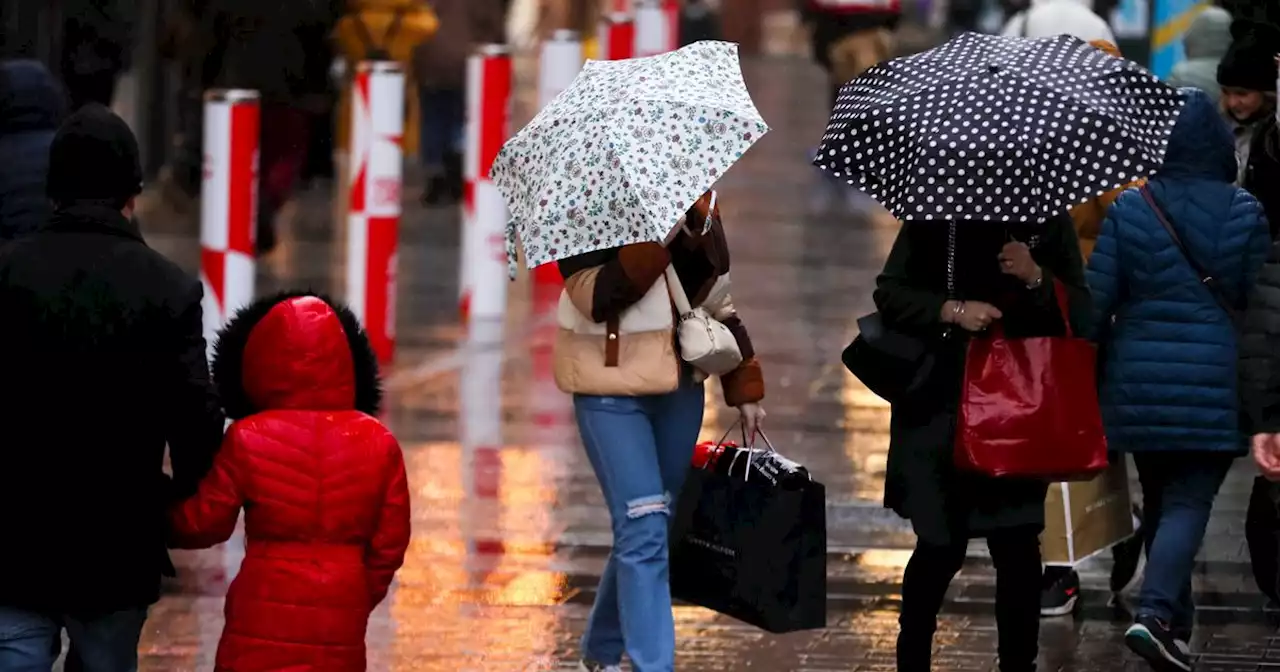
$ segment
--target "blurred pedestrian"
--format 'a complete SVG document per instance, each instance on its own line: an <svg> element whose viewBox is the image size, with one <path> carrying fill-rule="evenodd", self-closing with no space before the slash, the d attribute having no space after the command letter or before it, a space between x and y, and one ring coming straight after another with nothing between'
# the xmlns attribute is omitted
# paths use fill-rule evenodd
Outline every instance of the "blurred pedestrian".
<svg viewBox="0 0 1280 672"><path fill-rule="evenodd" d="M57 132L49 150L47 195L54 204L52 219L40 229L0 249L0 371L0 425L30 430L9 436L0 455L0 511L5 511L5 552L0 554L0 670L50 670L57 654L60 632L65 627L85 672L132 672L137 667L137 647L148 607L158 599L162 574L173 572L165 547L165 511L171 499L191 493L209 468L220 441L224 422L210 380L202 331L202 284L146 245L132 217L142 178L136 140L124 121L94 102L70 116ZM173 472L171 483L163 471L166 444Z"/></svg>
<svg viewBox="0 0 1280 672"><path fill-rule="evenodd" d="M178 87L175 109L178 127L174 139L174 147L165 172L159 180L160 192L168 203L181 213L193 209L201 191L204 164L203 145L203 112L205 91L213 87L222 59L222 47L217 42L208 0L181 0L172 4L168 23L163 29L159 50L160 54L175 65L178 72Z"/></svg>
<svg viewBox="0 0 1280 672"><path fill-rule="evenodd" d="M1041 600L1041 616L1046 617L1064 616L1073 613L1078 603L1080 587L1080 577L1072 565L1046 565ZM1070 213L1080 244L1083 259L1087 262L1095 246L1109 208L1125 190L1145 184L1143 179L1107 192L1071 208ZM1113 564L1110 583L1113 593L1123 592L1134 580L1140 571L1143 554L1140 508L1133 505L1136 527L1134 535L1112 547ZM1094 40L1089 43L1102 51L1118 58L1123 57L1117 46L1104 40ZM1123 456L1112 455L1112 463L1123 462Z"/></svg>
<svg viewBox="0 0 1280 672"><path fill-rule="evenodd" d="M1232 20L1230 13L1219 7L1207 6L1195 16L1183 38L1183 43L1186 59L1175 65L1167 80L1172 86L1197 88L1205 91L1216 106L1221 100L1221 92L1217 77L1219 63L1227 52L1232 42L1230 31Z"/></svg>
<svg viewBox="0 0 1280 672"><path fill-rule="evenodd" d="M663 280L666 268L672 267L693 306L703 307L730 330L744 358L740 366L720 378L726 404L738 409L745 436L754 436L765 413L760 405L765 393L761 368L728 289L729 251L715 198L706 193L683 216L667 244L648 242L580 254L558 262L573 307L570 321L562 322L555 350L555 377L560 390L571 393L581 436L604 496L616 535L582 639L582 672L619 672L624 651L636 672L672 672L677 650L668 575L668 530L672 504L684 481L702 423L705 376L681 360L674 345L673 307Z"/></svg>
<svg viewBox="0 0 1280 672"><path fill-rule="evenodd" d="M1252 438L1252 457L1264 477L1273 482L1280 482L1280 246L1274 246L1258 277L1257 285L1249 303L1240 341L1242 399L1254 434Z"/></svg>
<svg viewBox="0 0 1280 672"><path fill-rule="evenodd" d="M1069 34L1085 41L1102 40L1115 45L1116 41L1107 21L1095 12L1093 0L1031 0L1029 9L1014 15L1005 25L1002 34L1008 36L1018 36L1030 38L1050 37L1061 34Z"/></svg>
<svg viewBox="0 0 1280 672"><path fill-rule="evenodd" d="M463 184L462 157L465 110L466 61L475 44L504 43L505 16L501 0L437 0L432 6L440 23L440 29L434 36L416 47L413 53L413 72L419 93L420 129L419 157L424 170L425 180L422 202L426 205L452 204L461 200Z"/></svg>
<svg viewBox="0 0 1280 672"><path fill-rule="evenodd" d="M342 305L311 293L287 293L258 300L236 314L220 333L213 362L214 380L231 425L209 473L196 494L171 510L172 544L184 548L205 548L227 541L244 509L247 553L227 595L225 625L216 656L216 669L240 672L321 669L342 672L361 672L366 669L365 635L370 612L385 598L394 575L403 563L410 536L410 500L402 451L392 433L376 419L381 397L376 359L356 317Z"/></svg>
<svg viewBox="0 0 1280 672"><path fill-rule="evenodd" d="M1261 201L1269 219L1273 239L1280 237L1280 191L1275 186L1280 183L1280 142L1277 138L1276 122L1277 50L1280 46L1280 27L1237 19L1231 26L1233 41L1217 67L1217 80L1222 90L1222 104L1233 129L1238 165L1237 182Z"/></svg>
<svg viewBox="0 0 1280 672"><path fill-rule="evenodd" d="M65 102L63 89L43 64L35 60L0 61L0 243L35 230L47 221L52 211L52 206L46 194L46 178L50 145L65 112Z"/></svg>
<svg viewBox="0 0 1280 672"><path fill-rule="evenodd" d="M1245 449L1237 382L1237 312L1241 309L1267 253L1270 236L1258 201L1232 184L1236 170L1230 134L1208 95L1196 89L1182 89L1187 101L1170 136L1162 167L1144 188L1126 190L1111 207L1086 273L1095 301L1094 330L1102 353L1100 399L1110 449L1133 455L1143 493L1148 563L1134 623L1125 635L1127 645L1156 669L1190 669L1189 646L1194 616L1191 576L1215 497L1233 462Z"/></svg>
<svg viewBox="0 0 1280 672"><path fill-rule="evenodd" d="M1060 282L1069 294L1070 321L1077 333L1086 325L1089 310L1079 246L1070 218L1064 213L1041 224L1007 224L996 221L905 221L875 286L874 301L886 327L922 339L933 356L933 364L919 383L893 404L884 504L910 521L919 539L904 573L897 660L899 672L928 672L938 614L949 586L965 560L970 538L986 538L997 573L996 614L1001 672L1034 671L1037 656L1042 572L1039 536L1044 529L1045 481L987 477L956 471L951 455L969 338L999 322L1008 338L1063 335L1066 327L1054 290Z"/></svg>
<svg viewBox="0 0 1280 672"><path fill-rule="evenodd" d="M61 8L62 16L61 54L60 73L70 98L71 109L75 110L90 102L95 102L108 107L112 104L117 84L122 74L129 69L132 60L133 38L138 12L135 0L63 0Z"/></svg>
<svg viewBox="0 0 1280 672"><path fill-rule="evenodd" d="M810 32L812 57L828 74L828 106L833 108L840 88L876 64L894 57L894 34L901 19L901 0L803 0L801 15ZM809 209L815 214L824 214L841 198L851 211L858 212L880 208L859 190L819 172L819 181Z"/></svg>
<svg viewBox="0 0 1280 672"><path fill-rule="evenodd" d="M205 20L214 30L214 51L220 55L211 84L218 87L253 89L261 95L258 208L256 242L259 253L265 254L274 249L276 242L274 219L279 210L291 199L307 159L316 98L328 94L327 83L317 82L309 63L308 49L315 44L303 38L313 33L328 34L340 17L344 4L341 0L286 0L282 2L264 2L260 0L209 0Z"/></svg>

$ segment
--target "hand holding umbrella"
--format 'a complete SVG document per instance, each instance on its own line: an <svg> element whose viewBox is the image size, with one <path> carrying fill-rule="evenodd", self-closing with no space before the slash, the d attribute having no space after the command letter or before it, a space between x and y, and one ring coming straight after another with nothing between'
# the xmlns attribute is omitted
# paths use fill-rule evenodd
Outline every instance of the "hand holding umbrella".
<svg viewBox="0 0 1280 672"><path fill-rule="evenodd" d="M1030 288L1038 287L1043 280L1043 273L1041 268L1032 257L1029 247L1023 242L1013 241L1005 244L998 256L1002 272L1020 279Z"/></svg>

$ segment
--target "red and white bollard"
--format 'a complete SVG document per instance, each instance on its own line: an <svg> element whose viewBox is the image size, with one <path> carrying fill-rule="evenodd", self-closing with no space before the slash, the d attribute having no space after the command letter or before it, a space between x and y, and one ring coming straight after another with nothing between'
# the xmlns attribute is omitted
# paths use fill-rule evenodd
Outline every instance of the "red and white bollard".
<svg viewBox="0 0 1280 672"><path fill-rule="evenodd" d="M346 300L367 331L373 349L380 363L389 364L393 358L395 345L396 290L398 227L401 211L404 111L404 69L398 62L363 61L358 66L353 85L349 185L346 279Z"/></svg>
<svg viewBox="0 0 1280 672"><path fill-rule="evenodd" d="M613 13L601 19L598 40L598 54L600 60L625 60L633 57L635 42L635 22L628 13Z"/></svg>
<svg viewBox="0 0 1280 672"><path fill-rule="evenodd" d="M678 46L678 31L679 11L678 7L662 0L636 0L635 27L635 39L634 56L639 57L647 57L675 50ZM671 12L674 7L675 13Z"/></svg>
<svg viewBox="0 0 1280 672"><path fill-rule="evenodd" d="M204 161L201 194L201 280L205 290L202 302L204 334L211 355L218 331L235 312L254 300L255 282L255 251L260 113L260 99L256 90L211 90L205 94L203 130Z"/></svg>
<svg viewBox="0 0 1280 672"><path fill-rule="evenodd" d="M577 32L570 30L555 30L550 39L543 42L539 66L538 101L539 109L546 107L559 93L568 88L581 69L583 62L581 41Z"/></svg>
<svg viewBox="0 0 1280 672"><path fill-rule="evenodd" d="M481 45L469 58L467 65L467 109L464 156L464 208L463 215L460 311L465 322L474 319L500 319L505 315L508 279L505 230L508 214L505 202L496 186L489 180L493 162L508 136L513 73L510 49L504 45Z"/></svg>

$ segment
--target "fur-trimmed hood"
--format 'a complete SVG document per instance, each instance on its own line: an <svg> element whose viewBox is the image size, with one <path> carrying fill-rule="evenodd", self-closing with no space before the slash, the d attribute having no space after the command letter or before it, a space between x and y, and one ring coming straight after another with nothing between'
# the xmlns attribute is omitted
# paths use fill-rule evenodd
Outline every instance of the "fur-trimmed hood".
<svg viewBox="0 0 1280 672"><path fill-rule="evenodd" d="M235 420L266 410L357 410L376 416L380 408L381 390L377 363L366 334L353 313L346 306L322 295L307 291L291 291L260 299L237 312L218 335L211 371L227 416Z"/></svg>

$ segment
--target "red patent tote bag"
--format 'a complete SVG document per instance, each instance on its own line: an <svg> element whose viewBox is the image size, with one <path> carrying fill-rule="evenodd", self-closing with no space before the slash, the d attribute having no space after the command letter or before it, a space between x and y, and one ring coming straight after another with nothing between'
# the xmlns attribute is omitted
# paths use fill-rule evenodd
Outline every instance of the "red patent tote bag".
<svg viewBox="0 0 1280 672"><path fill-rule="evenodd" d="M1074 336L1070 325L1066 287L1055 280L1054 289L1067 331L1061 337L1005 338L998 322L988 335L969 340L955 436L954 463L959 470L999 478L1041 479L1054 482L1090 480L1108 466L1107 447L1097 395L1095 344Z"/></svg>

